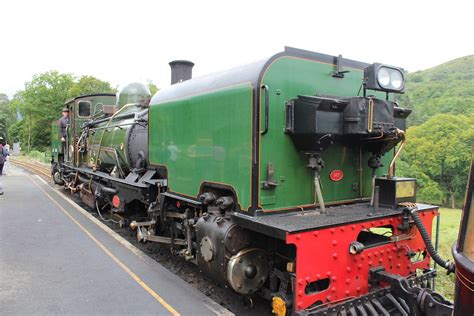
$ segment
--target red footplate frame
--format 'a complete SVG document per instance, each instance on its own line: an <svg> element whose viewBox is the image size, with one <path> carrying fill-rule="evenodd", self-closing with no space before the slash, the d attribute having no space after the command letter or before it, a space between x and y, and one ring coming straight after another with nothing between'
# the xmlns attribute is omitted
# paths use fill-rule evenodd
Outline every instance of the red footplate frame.
<svg viewBox="0 0 474 316"><path fill-rule="evenodd" d="M296 248L296 270L294 303L295 311L300 311L317 304L329 304L367 294L370 288L369 279L369 269L382 265L386 271L403 276L407 276L419 269L429 268L430 258L427 252L425 258L413 263L407 254L426 250L423 240L416 226L412 227L409 233L409 238L399 241L394 241L370 248L366 248L360 254L349 254L349 245L356 240L359 233L363 230L381 226L393 225L393 236L407 236L402 232L398 230L398 225L402 223L402 215L362 222L345 224L333 227L293 234L287 234L287 244L294 244ZM433 219L438 215L438 208L433 208L418 212L429 234L431 235ZM318 292L305 292L307 285L314 281L330 279L328 288Z"/></svg>

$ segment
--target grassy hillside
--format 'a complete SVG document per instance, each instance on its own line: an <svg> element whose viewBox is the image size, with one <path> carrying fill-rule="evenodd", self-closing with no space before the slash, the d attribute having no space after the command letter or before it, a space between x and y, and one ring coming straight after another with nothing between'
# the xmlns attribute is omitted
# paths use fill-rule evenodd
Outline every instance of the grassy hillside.
<svg viewBox="0 0 474 316"><path fill-rule="evenodd" d="M401 176L415 176L418 180L418 201L452 207L461 207L470 163L471 152L474 144L474 54L456 59L432 68L407 74L406 83L406 94L398 96L399 105L414 110L408 118L409 126L407 133L408 142L397 165L397 174Z"/></svg>
<svg viewBox="0 0 474 316"><path fill-rule="evenodd" d="M474 113L474 54L456 59L426 70L408 73L406 87L406 93L398 98L401 106L411 108L413 111L409 118L410 125L417 125L427 120L431 117L438 114L470 114Z"/></svg>

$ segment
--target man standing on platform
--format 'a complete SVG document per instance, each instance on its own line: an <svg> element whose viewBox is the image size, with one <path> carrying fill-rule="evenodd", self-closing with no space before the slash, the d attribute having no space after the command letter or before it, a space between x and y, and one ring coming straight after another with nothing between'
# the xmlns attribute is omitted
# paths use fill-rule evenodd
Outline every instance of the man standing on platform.
<svg viewBox="0 0 474 316"><path fill-rule="evenodd" d="M59 121L60 132L61 140L61 150L65 161L67 157L67 127L69 124L69 109L67 108L63 108L62 112L62 116L60 120Z"/></svg>
<svg viewBox="0 0 474 316"><path fill-rule="evenodd" d="M2 177L4 164L8 155L6 148L4 148L3 139L4 138L0 136L0 177ZM0 184L0 195L3 195L3 187L1 181Z"/></svg>

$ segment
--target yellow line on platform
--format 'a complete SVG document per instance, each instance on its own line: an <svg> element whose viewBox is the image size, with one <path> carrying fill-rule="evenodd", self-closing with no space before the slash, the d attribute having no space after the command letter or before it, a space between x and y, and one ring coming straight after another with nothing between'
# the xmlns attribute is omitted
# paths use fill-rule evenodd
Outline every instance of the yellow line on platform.
<svg viewBox="0 0 474 316"><path fill-rule="evenodd" d="M160 296L143 281L132 271L114 255L91 233L80 223L64 208L34 180L28 176L30 179L63 213L70 219L87 235L117 264L120 267L129 275L144 289L153 297L174 316L180 315L177 311Z"/></svg>

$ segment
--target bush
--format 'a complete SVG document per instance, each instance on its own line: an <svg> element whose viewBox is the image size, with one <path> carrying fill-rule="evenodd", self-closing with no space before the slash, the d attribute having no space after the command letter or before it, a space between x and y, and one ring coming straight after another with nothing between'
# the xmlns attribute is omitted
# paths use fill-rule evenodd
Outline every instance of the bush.
<svg viewBox="0 0 474 316"><path fill-rule="evenodd" d="M27 157L33 160L35 160L44 163L49 163L51 158L50 159L50 155L49 151L41 152L43 151L33 150L30 153L26 154Z"/></svg>

